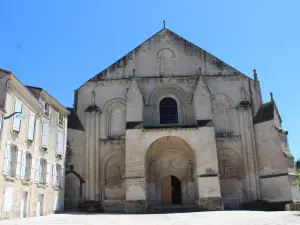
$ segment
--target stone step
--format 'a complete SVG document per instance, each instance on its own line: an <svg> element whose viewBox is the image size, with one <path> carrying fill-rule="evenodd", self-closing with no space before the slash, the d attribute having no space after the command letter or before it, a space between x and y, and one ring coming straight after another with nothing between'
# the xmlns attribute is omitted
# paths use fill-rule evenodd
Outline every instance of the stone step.
<svg viewBox="0 0 300 225"><path fill-rule="evenodd" d="M194 212L199 211L198 206L196 205L163 205L159 206L153 206L150 210L150 212L156 213L159 212L163 213L164 212Z"/></svg>

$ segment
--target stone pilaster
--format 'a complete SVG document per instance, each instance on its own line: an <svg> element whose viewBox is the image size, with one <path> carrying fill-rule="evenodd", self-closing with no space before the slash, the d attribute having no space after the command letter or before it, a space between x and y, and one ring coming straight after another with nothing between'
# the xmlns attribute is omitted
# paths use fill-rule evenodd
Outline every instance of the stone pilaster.
<svg viewBox="0 0 300 225"><path fill-rule="evenodd" d="M125 189L126 193L125 208L125 212L130 213L139 213L147 211L147 197L146 193L147 187L146 188L145 169L145 157L144 153L140 148L139 142L136 138L135 129L126 131L126 156L125 161L126 165L125 172Z"/></svg>
<svg viewBox="0 0 300 225"><path fill-rule="evenodd" d="M95 179L96 177L95 182L96 199L98 202L101 198L100 187L99 188L100 182L100 150L99 146L100 130L100 113L96 113L96 124L95 122L96 129L96 133L95 144L96 148L95 149L96 153L95 162L96 168Z"/></svg>
<svg viewBox="0 0 300 225"><path fill-rule="evenodd" d="M90 128L89 130L90 124L90 113L86 113L86 127L85 131L86 135L86 140L85 157L85 183L84 187L85 193L85 200L89 200L89 149L90 141L89 143L90 135Z"/></svg>
<svg viewBox="0 0 300 225"><path fill-rule="evenodd" d="M254 140L254 134L252 120L252 115L250 107L244 107L240 106L239 109L240 126L242 143L243 149L242 148L244 159L244 166L246 175L248 174L246 182L247 183L246 188L247 188L246 193L247 201L253 201L259 199L259 194L260 192L258 184L257 167L257 163L256 148Z"/></svg>
<svg viewBox="0 0 300 225"><path fill-rule="evenodd" d="M95 181L95 175L94 177L95 169L95 118L96 114L94 111L91 113L90 126L90 134L89 139L90 143L89 150L89 200L95 200L95 185L94 187Z"/></svg>

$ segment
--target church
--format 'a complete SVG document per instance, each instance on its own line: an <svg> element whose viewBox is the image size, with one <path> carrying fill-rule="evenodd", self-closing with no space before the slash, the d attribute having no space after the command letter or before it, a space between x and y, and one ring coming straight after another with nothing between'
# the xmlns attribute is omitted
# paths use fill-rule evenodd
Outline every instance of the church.
<svg viewBox="0 0 300 225"><path fill-rule="evenodd" d="M272 204L283 205L299 199L299 187L293 184L295 176L294 158L290 151L287 138L288 132L281 127L282 121L272 93L268 102L263 103L258 76L255 69L252 77L247 76L204 50L164 27L158 32L119 60L90 79L75 91L73 108L67 108L71 113L68 120L67 165L65 188L65 209L78 209L82 207L95 207L105 212L116 212L139 213L165 209L210 210L239 209L245 204L262 201Z"/></svg>

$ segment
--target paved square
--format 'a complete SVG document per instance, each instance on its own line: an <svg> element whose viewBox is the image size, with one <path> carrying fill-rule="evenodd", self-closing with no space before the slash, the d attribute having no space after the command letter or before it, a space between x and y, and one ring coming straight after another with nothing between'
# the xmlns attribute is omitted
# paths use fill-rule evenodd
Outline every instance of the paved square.
<svg viewBox="0 0 300 225"><path fill-rule="evenodd" d="M236 225L234 224L243 225L287 225L300 224L300 212L272 212L250 211L219 211L217 212L208 212L186 213L162 214L127 215L125 214L59 214L47 216L18 219L4 221L0 221L0 225L25 225L29 224L50 225L56 224L81 225L91 225L95 224L112 225L180 225Z"/></svg>

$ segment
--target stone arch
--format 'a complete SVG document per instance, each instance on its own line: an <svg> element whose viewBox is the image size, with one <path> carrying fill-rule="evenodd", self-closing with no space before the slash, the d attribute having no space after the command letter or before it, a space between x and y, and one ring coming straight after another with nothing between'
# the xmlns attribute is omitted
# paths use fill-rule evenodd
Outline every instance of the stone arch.
<svg viewBox="0 0 300 225"><path fill-rule="evenodd" d="M125 136L126 126L126 101L122 99L118 98L117 98L109 100L106 104L105 104L103 109L104 115L105 129L105 133L108 138L121 138Z"/></svg>
<svg viewBox="0 0 300 225"><path fill-rule="evenodd" d="M220 148L222 149L218 149L217 153L219 165L219 172L221 177L232 177L239 178L243 177L243 165L242 161L243 161L239 154L235 150L228 148Z"/></svg>
<svg viewBox="0 0 300 225"><path fill-rule="evenodd" d="M174 75L175 53L170 49L166 48L162 48L164 49L160 49L157 54L157 58L159 65L159 75L162 76L170 76Z"/></svg>
<svg viewBox="0 0 300 225"><path fill-rule="evenodd" d="M160 123L159 104L161 100L168 97L173 99L176 101L178 110L177 109L178 115L178 124L182 124L186 122L187 118L187 106L189 102L190 104L187 94L179 87L175 85L163 85L159 87L158 87L152 91L150 95L148 100L148 104L152 113L152 124L154 124L159 125Z"/></svg>
<svg viewBox="0 0 300 225"><path fill-rule="evenodd" d="M105 171L106 167L105 169L107 163L110 159L114 157L119 156L124 159L124 163L125 161L125 151L123 150L111 150L109 151L104 155L102 160L101 161L100 167L101 175L101 180L104 181L105 181ZM125 170L124 171L125 173Z"/></svg>
<svg viewBox="0 0 300 225"><path fill-rule="evenodd" d="M93 112L91 111L99 112L97 111L101 112L100 108L96 105L94 104L91 105L87 107L86 106L85 112Z"/></svg>
<svg viewBox="0 0 300 225"><path fill-rule="evenodd" d="M145 167L146 175L148 183L148 193L149 205L150 207L154 205L161 204L162 199L161 190L163 180L168 176L174 176L178 178L181 183L182 199L182 204L194 204L197 197L196 186L196 161L195 152L188 143L184 140L178 137L172 136L166 136L158 139L151 143L145 155Z"/></svg>
<svg viewBox="0 0 300 225"><path fill-rule="evenodd" d="M211 97L212 107L212 118L215 128L217 136L218 135L228 135L233 134L235 130L235 126L234 124L235 120L234 115L234 104L231 98L228 96L224 94L216 94Z"/></svg>
<svg viewBox="0 0 300 225"><path fill-rule="evenodd" d="M219 168L220 178L221 195L224 201L224 207L228 209L239 209L240 205L244 198L244 186L243 181L244 173L242 159L239 153L232 149L228 148L222 148L217 150Z"/></svg>
<svg viewBox="0 0 300 225"><path fill-rule="evenodd" d="M71 209L73 210L78 208L78 204L81 200L82 196L82 184L86 182L85 181L77 172L73 170L73 166L71 166L69 171L66 171L65 178L65 189L68 190L65 195L65 200L64 198L65 205L65 209Z"/></svg>
<svg viewBox="0 0 300 225"><path fill-rule="evenodd" d="M122 150L110 150L109 152L105 154L102 161L101 162L100 168L101 174L101 181L103 184L103 191L104 199L107 200L124 200L125 196L125 193L123 187L123 178L125 171L125 152Z"/></svg>

